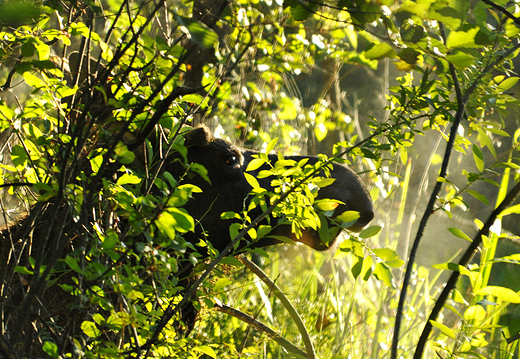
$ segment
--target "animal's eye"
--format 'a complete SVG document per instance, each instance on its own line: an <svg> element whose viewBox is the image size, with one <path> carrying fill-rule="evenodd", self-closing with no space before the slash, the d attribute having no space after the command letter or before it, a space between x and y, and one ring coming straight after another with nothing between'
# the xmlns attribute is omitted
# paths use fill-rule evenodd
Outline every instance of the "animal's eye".
<svg viewBox="0 0 520 359"><path fill-rule="evenodd" d="M238 157L235 155L231 155L227 157L225 162L227 166L233 167L234 166L238 163Z"/></svg>

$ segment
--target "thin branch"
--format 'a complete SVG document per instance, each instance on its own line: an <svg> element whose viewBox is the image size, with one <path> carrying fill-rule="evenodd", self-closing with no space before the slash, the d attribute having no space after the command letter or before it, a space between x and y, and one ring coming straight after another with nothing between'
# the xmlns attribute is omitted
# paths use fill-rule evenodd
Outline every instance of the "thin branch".
<svg viewBox="0 0 520 359"><path fill-rule="evenodd" d="M8 183L0 184L0 188L9 187L30 187L34 185L36 183L20 182L11 182L13 183Z"/></svg>
<svg viewBox="0 0 520 359"><path fill-rule="evenodd" d="M491 214L481 230L477 233L472 242L463 255L458 264L464 268L469 262L482 242L482 237L488 235L490 228L502 211L509 207L520 194L520 181L507 195L497 208ZM427 339L433 328L431 322L436 320L438 315L443 307L452 289L454 289L460 275L460 271L453 271L443 290L439 296L424 328L418 343L416 349L413 359L421 359Z"/></svg>
<svg viewBox="0 0 520 359"><path fill-rule="evenodd" d="M312 341L303 321L294 307L287 297L281 290L259 267L244 256L242 255L237 259L262 280L277 297L282 303L289 313L298 328L306 347L307 354L307 358L311 359L315 359L316 355Z"/></svg>
<svg viewBox="0 0 520 359"><path fill-rule="evenodd" d="M222 304L215 303L214 308L218 311L232 316L252 326L257 330L266 334L270 338L279 344L289 352L299 355L303 357L307 357L307 353L304 352L296 346L281 336L273 330L264 324L256 320L252 317L238 310Z"/></svg>
<svg viewBox="0 0 520 359"><path fill-rule="evenodd" d="M394 325L394 329L390 359L397 359L397 353L401 323L403 316L403 311L405 303L407 290L409 285L418 249L428 221L433 212L437 197L442 187L443 182L437 181L429 200L420 222L415 239L410 252L404 276L398 304L396 311L396 317ZM450 72L453 78L454 84L457 94L457 103L458 107L454 118L440 171L439 178L446 178L447 170L457 134L458 128L463 118L468 100L472 92L476 89L476 85L468 89L464 95L462 96L455 70L453 64L449 63ZM474 82L478 83L478 79Z"/></svg>
<svg viewBox="0 0 520 359"><path fill-rule="evenodd" d="M515 23L516 24L520 26L520 19L515 16L506 9L503 7L489 0L482 0L484 3L498 10L508 17L508 18L512 19Z"/></svg>
<svg viewBox="0 0 520 359"><path fill-rule="evenodd" d="M391 359L397 359L397 350L403 309L406 298L407 288L408 288L419 245L424 233L425 228L434 208L437 197L442 187L442 182L437 181L426 208L420 222L414 242L410 252L398 304L391 350ZM496 60L486 66L461 96L457 93L457 102L458 107L453 122L440 173L438 178L445 178L450 158L458 128L463 118L467 104L471 95L473 94L483 77L508 56L519 48L520 44L517 44L495 59ZM458 81L453 64L449 63L450 73L453 77L454 85L457 91Z"/></svg>

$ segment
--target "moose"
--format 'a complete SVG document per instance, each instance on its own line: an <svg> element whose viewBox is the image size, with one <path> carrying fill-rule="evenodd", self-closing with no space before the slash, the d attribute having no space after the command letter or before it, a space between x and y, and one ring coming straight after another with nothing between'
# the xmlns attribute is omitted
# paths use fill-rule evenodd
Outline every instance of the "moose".
<svg viewBox="0 0 520 359"><path fill-rule="evenodd" d="M51 200L36 203L25 218L0 231L0 273L4 282L3 292L4 319L0 350L4 357L11 358L32 353L40 353L42 342L40 331L48 330L58 343L59 350L70 347L73 339L78 337L79 325L93 311L73 311L79 305L78 300L51 284L60 283L61 288L74 285L70 275L53 278L45 265L63 268L69 254L84 251L94 236L85 224L71 217L67 206L58 206ZM191 199L182 208L196 220L195 230L182 234L187 243L195 243L204 236L216 250L220 251L230 243L229 227L234 219L224 220L220 218L223 212L240 212L250 200L251 187L245 177L247 166L259 153L234 146L226 141L213 137L206 127L197 127L184 134L187 162L183 163L180 153L172 153L164 162L164 171L169 171L179 183L189 183L197 186L202 192L194 192ZM329 173L335 182L318 190L317 199L334 199L338 204L331 219L348 210L359 212L359 218L348 230L360 232L374 217L371 198L361 181L353 171L343 164L334 163ZM300 236L295 236L291 231L291 226L285 223L279 226L275 225L268 235L250 243L248 247L263 247L272 245L280 242L280 236L287 237L317 250L326 250L335 240L325 243L316 230L306 228ZM198 314L193 305L189 304L182 312L182 319L189 333ZM186 176L186 164L198 163L207 170L207 177L198 175ZM173 274L183 286L188 287L193 266L186 265L182 274ZM39 274L21 270L21 266L35 269L35 261L40 263L40 280L32 280ZM107 271L95 279L89 278L85 281L91 286L103 281L110 271L109 265ZM316 164L318 159L314 157L292 156L285 158L296 161L306 159L309 164ZM139 163L146 155L136 150L136 160L127 166L143 167ZM261 187L271 190L271 177L257 179ZM79 317L66 327L61 321L75 316ZM117 224L120 234L125 233L124 220ZM256 177L265 166L248 173ZM273 164L279 159L276 155L268 155L269 159ZM54 218L52 227L46 224L49 215ZM43 232L47 234L45 243L40 243ZM46 251L36 251L35 248L44 246ZM245 245L241 245L235 253L243 250ZM202 260L207 253L201 250Z"/></svg>

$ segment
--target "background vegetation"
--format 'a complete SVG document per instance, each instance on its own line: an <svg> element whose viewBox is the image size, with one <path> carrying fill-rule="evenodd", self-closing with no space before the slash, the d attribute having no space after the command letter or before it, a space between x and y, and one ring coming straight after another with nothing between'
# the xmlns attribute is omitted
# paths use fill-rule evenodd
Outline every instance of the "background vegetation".
<svg viewBox="0 0 520 359"><path fill-rule="evenodd" d="M520 29L517 1L418 0L258 1L34 1L12 0L0 2L0 127L2 139L2 217L9 226L25 216L31 219L18 229L26 242L15 243L3 232L0 272L2 279L0 310L4 319L18 298L9 297L15 284L27 287L19 303L55 303L41 308L57 321L36 330L33 338L23 338L3 320L0 334L0 351L5 358L25 357L36 345L38 356L71 357L365 358L505 358L518 357L519 322L515 317L514 303L520 303L518 276L514 271L520 258L517 242L520 205L513 204L519 190L517 69ZM182 124L206 124L214 134L246 147L269 151L278 137L276 150L286 154L338 154L338 148L349 148L347 158L370 190L377 211L373 225L358 236L347 234L345 241L331 252L317 253L300 246L286 246L270 251L257 250L254 258L280 289L265 284L233 256L219 263L198 288L199 321L187 337L172 316L186 284L180 280L184 251L195 244L183 242L181 235L193 229L193 219L180 209L193 191L160 174L154 181L166 197L145 192L150 176L133 171L134 151L158 126L175 134ZM57 250L71 239L78 245L63 258L38 250L50 242ZM307 330L299 329L280 296L286 294ZM267 330L250 325L255 319L301 349L296 350ZM82 335L66 346L67 332L79 325ZM65 293L80 302L79 308L68 307ZM50 228L63 228L63 237L50 237ZM192 257L199 275L207 264ZM31 248L33 237L40 241L29 254L16 248ZM89 314L80 320L72 314L82 310ZM182 152L182 143L176 141L172 147ZM36 320L21 316L20 323ZM46 223L34 229L28 223ZM137 137L125 138L130 130Z"/></svg>

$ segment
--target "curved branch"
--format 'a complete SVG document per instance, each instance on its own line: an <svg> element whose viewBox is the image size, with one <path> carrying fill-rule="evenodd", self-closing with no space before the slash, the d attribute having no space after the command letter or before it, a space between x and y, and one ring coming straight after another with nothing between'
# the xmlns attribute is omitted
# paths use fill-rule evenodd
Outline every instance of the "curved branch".
<svg viewBox="0 0 520 359"><path fill-rule="evenodd" d="M215 303L214 308L218 311L232 316L252 326L257 330L266 334L270 338L275 341L288 351L303 357L307 357L307 353L304 352L296 346L278 334L273 330L264 324L256 320L252 317L238 310L222 304Z"/></svg>
<svg viewBox="0 0 520 359"><path fill-rule="evenodd" d="M289 300L281 290L259 267L244 256L242 255L237 258L242 263L263 281L282 303L289 313L299 330L306 347L307 353L307 358L311 359L315 359L316 356L314 348L308 332L299 314Z"/></svg>

